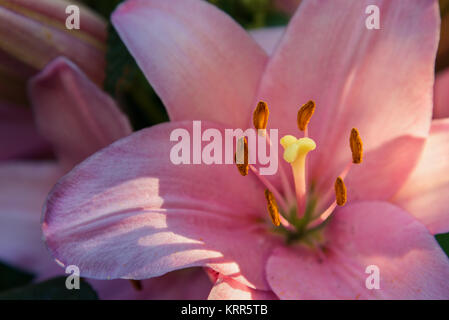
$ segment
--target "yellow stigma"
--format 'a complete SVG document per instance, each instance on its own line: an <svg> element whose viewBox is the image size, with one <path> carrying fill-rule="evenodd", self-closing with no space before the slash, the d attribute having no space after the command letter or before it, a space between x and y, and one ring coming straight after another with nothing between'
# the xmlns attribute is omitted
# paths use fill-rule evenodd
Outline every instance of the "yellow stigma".
<svg viewBox="0 0 449 320"><path fill-rule="evenodd" d="M316 106L314 101L310 100L299 109L297 116L297 122L299 130L304 131L306 130L309 122L313 115L315 111Z"/></svg>
<svg viewBox="0 0 449 320"><path fill-rule="evenodd" d="M351 131L350 138L350 146L352 154L353 162L355 164L359 164L362 162L363 158L363 144L359 133L357 129L354 127Z"/></svg>
<svg viewBox="0 0 449 320"><path fill-rule="evenodd" d="M336 197L336 202L339 206L343 206L346 203L347 199L347 190L343 180L341 177L338 177L335 182L335 186L334 184Z"/></svg>
<svg viewBox="0 0 449 320"><path fill-rule="evenodd" d="M248 153L248 145L247 141L245 137L238 139L237 146L237 151L235 154L234 160L239 171L242 176L244 176L248 175L249 168Z"/></svg>
<svg viewBox="0 0 449 320"><path fill-rule="evenodd" d="M283 156L285 161L292 163L300 159L306 157L307 153L315 149L317 147L313 139L307 138L303 138L297 139L293 136L289 135L285 135L280 141L280 142L284 149L284 154Z"/></svg>
<svg viewBox="0 0 449 320"><path fill-rule="evenodd" d="M267 201L267 206L270 218L272 222L275 226L279 226L280 224L280 216L278 208L276 201L272 192L267 189L265 191L265 197Z"/></svg>
<svg viewBox="0 0 449 320"><path fill-rule="evenodd" d="M255 129L260 130L265 130L267 126L269 114L269 110L267 105L264 101L260 101L255 109L253 113L253 122Z"/></svg>

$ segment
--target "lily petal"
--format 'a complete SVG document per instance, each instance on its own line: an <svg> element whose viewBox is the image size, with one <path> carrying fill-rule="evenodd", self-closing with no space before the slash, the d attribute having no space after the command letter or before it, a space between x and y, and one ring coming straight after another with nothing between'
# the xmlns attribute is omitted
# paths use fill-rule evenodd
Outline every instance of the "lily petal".
<svg viewBox="0 0 449 320"><path fill-rule="evenodd" d="M31 110L26 108L3 103L0 103L0 161L14 159L21 159L37 157L47 155L51 153L49 144L38 133L32 116Z"/></svg>
<svg viewBox="0 0 449 320"><path fill-rule="evenodd" d="M175 165L171 160L171 148L176 144L169 141L173 130L185 129L194 138L191 121L166 123L143 130L121 140L100 151L83 162L62 179L58 183L48 197L44 211L43 230L47 245L55 258L64 265L73 264L79 266L83 276L102 279L123 278L142 279L161 275L173 270L196 266L206 266L254 288L267 290L264 274L264 263L275 241L257 227L261 218L268 219L262 185L254 176L242 177L234 165ZM216 125L203 123L203 129L218 128L224 137L224 129Z"/></svg>
<svg viewBox="0 0 449 320"><path fill-rule="evenodd" d="M273 291L282 299L449 299L449 285L446 280L449 276L449 261L434 238L423 225L402 209L386 202L358 202L338 210L325 233L326 245L321 253L303 248L290 248L282 247L275 249L267 264L267 277ZM374 276L377 271L380 279L379 289L368 289L365 283L374 284L369 277Z"/></svg>
<svg viewBox="0 0 449 320"><path fill-rule="evenodd" d="M289 24L283 38L267 67L258 96L271 106L270 121L271 128L280 128L280 136L297 132L296 115L300 105L311 99L315 100L317 108L309 126L309 135L317 142L317 148L309 157L310 171L309 180L315 182L317 192L322 193L330 189L335 177L341 173L351 158L348 140L352 127L358 128L363 139L365 151L365 161L362 166L351 171L347 181L348 191L353 199L387 199L394 194L414 167L430 127L435 56L438 42L440 20L437 1L348 1L334 0L314 1L304 0ZM396 179L390 179L389 183L379 183L374 186L366 180L389 181L390 169L384 172L382 167L377 165L376 156L387 143L394 147L401 147L416 150L401 162L396 162L397 153L383 152L384 161L395 165ZM380 10L380 30L369 30L364 23L369 15L364 12L368 5L377 5ZM362 181L356 177L362 171L370 175ZM334 12L344 13L344 19Z"/></svg>
<svg viewBox="0 0 449 320"><path fill-rule="evenodd" d="M209 295L208 299L211 300L277 300L277 298L272 291L265 291L253 289L246 286L240 282L236 281L231 278L226 277L220 275L212 289Z"/></svg>
<svg viewBox="0 0 449 320"><path fill-rule="evenodd" d="M439 119L433 121L430 134L418 164L404 185L392 201L412 214L419 220L428 227L430 231L434 234L449 232L449 208L448 204L449 194L449 154L449 119Z"/></svg>
<svg viewBox="0 0 449 320"><path fill-rule="evenodd" d="M446 70L436 76L434 96L434 112L433 117L434 119L449 117L449 70Z"/></svg>
<svg viewBox="0 0 449 320"><path fill-rule="evenodd" d="M60 57L51 62L43 71L30 81L29 90L39 131L52 143L61 161L69 168L76 164L94 152L108 145L114 141L131 133L132 129L125 115L121 113L115 102L88 79L78 67L65 58Z"/></svg>
<svg viewBox="0 0 449 320"><path fill-rule="evenodd" d="M246 128L254 107L254 100L257 88L267 60L266 54L248 34L229 17L212 5L204 1L190 0L173 0L167 1L145 0L128 0L115 11L112 17L112 21L116 29L166 107L171 120L209 120L235 127Z"/></svg>
<svg viewBox="0 0 449 320"><path fill-rule="evenodd" d="M46 197L51 188L60 176L62 172L57 164L45 162L39 163L16 162L16 163L0 164L0 260L5 261L12 265L35 272L40 277L46 278L52 275L61 273L61 268L54 263L42 240L42 234L39 226L41 217L40 212Z"/></svg>

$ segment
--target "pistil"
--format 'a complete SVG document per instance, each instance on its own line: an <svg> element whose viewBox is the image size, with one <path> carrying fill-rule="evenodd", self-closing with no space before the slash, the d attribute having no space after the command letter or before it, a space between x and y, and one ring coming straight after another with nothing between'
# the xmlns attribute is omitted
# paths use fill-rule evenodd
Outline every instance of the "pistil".
<svg viewBox="0 0 449 320"><path fill-rule="evenodd" d="M298 139L291 135L287 135L282 138L280 142L284 149L284 160L291 164L294 179L297 203L297 213L299 218L303 216L305 207L306 187L306 157L308 153L316 148L315 142L309 138L304 138Z"/></svg>

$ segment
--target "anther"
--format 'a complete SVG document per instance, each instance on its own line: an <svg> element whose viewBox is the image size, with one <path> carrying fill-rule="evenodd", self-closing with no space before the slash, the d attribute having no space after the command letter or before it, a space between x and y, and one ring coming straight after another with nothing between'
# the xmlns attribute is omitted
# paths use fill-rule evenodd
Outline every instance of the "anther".
<svg viewBox="0 0 449 320"><path fill-rule="evenodd" d="M358 164L362 163L363 157L363 144L359 133L357 129L353 128L351 131L350 140L350 146L352 154L353 162L353 163Z"/></svg>
<svg viewBox="0 0 449 320"><path fill-rule="evenodd" d="M270 190L266 189L265 192L265 197L267 201L267 206L270 218L272 222L275 226L279 226L280 224L280 216L277 204L275 198Z"/></svg>
<svg viewBox="0 0 449 320"><path fill-rule="evenodd" d="M347 199L347 190L343 180L341 177L338 177L335 182L334 188L335 187L336 202L339 206L343 206L346 203Z"/></svg>
<svg viewBox="0 0 449 320"><path fill-rule="evenodd" d="M255 129L260 130L265 130L267 126L269 114L269 110L267 105L264 101L260 101L255 109L253 113L253 122Z"/></svg>
<svg viewBox="0 0 449 320"><path fill-rule="evenodd" d="M234 158L237 167L241 175L244 176L248 175L249 168L248 153L248 145L247 141L245 137L243 137L238 140L237 145L237 151Z"/></svg>
<svg viewBox="0 0 449 320"><path fill-rule="evenodd" d="M299 130L304 131L306 130L309 123L315 111L316 106L314 101L310 100L299 109L297 116L297 122Z"/></svg>

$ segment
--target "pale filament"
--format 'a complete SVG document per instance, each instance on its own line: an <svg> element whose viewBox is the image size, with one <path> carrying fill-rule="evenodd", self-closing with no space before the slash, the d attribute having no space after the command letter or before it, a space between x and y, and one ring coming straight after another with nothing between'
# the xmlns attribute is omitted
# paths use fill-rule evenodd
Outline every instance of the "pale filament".
<svg viewBox="0 0 449 320"><path fill-rule="evenodd" d="M353 165L353 163L354 162L350 161L349 162L338 176L345 180L345 179L349 173ZM328 199L334 196L334 191L331 189L333 188L329 188L322 198L323 199L327 202L327 198ZM324 210L325 211L328 209Z"/></svg>
<svg viewBox="0 0 449 320"><path fill-rule="evenodd" d="M278 169L279 167L279 173L280 175L282 188L285 194L285 197L288 203L294 202L295 198L295 197L291 187L291 185L286 174L282 165L283 164L279 164ZM271 149L272 143L272 142L269 136L268 131L266 131L265 137Z"/></svg>

